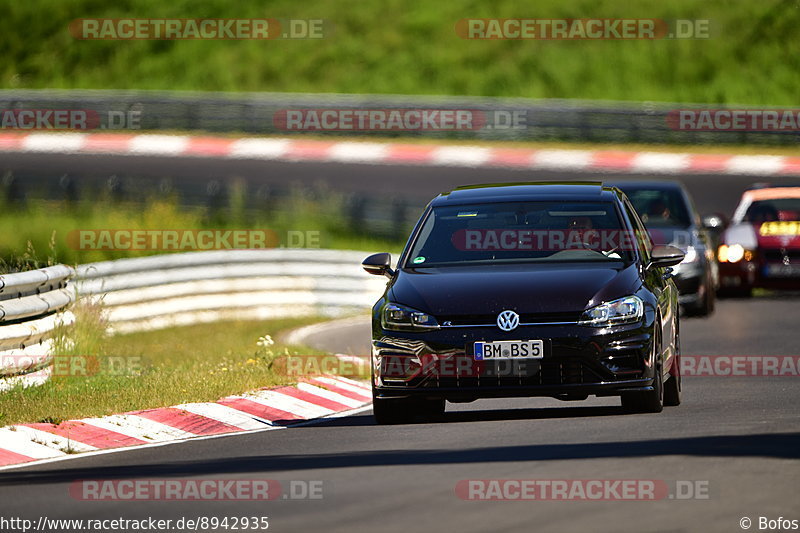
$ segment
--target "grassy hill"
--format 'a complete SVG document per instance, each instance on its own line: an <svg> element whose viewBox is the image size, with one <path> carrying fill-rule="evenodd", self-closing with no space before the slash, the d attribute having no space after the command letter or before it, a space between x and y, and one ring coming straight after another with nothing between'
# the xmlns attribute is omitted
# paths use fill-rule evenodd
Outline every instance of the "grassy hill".
<svg viewBox="0 0 800 533"><path fill-rule="evenodd" d="M795 0L638 1L542 0L535 2L453 0L445 3L422 0L388 0L368 3L349 0L282 0L234 3L223 0L118 0L112 3L101 0L27 0L20 2L7 1L0 22L0 88L74 88L426 94L670 101L795 106L800 78L800 8ZM279 18L324 19L333 30L322 40L80 41L71 36L68 27L71 20L90 17L121 18ZM712 35L709 39L587 41L463 40L454 31L459 18L611 18L709 19Z"/></svg>

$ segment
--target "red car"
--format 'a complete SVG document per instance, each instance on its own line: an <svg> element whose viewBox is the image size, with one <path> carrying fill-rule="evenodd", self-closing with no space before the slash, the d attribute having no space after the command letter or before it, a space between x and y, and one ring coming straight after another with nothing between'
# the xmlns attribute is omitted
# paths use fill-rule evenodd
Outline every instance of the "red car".
<svg viewBox="0 0 800 533"><path fill-rule="evenodd" d="M722 234L718 251L720 282L720 295L749 296L753 288L784 289L800 289L800 187L771 186L746 190L735 212L731 224Z"/></svg>

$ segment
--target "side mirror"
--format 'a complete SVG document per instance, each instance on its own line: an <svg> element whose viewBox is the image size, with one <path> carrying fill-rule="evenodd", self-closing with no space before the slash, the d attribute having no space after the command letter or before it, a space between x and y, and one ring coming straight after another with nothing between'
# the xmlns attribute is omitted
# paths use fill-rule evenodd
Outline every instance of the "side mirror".
<svg viewBox="0 0 800 533"><path fill-rule="evenodd" d="M377 254L373 254L362 261L362 266L366 272L375 275L384 275L390 278L393 277L395 272L391 268L391 254L387 253L379 253Z"/></svg>
<svg viewBox="0 0 800 533"><path fill-rule="evenodd" d="M710 231L719 232L723 231L727 225L727 223L724 216L717 213L703 216L702 221L703 227Z"/></svg>
<svg viewBox="0 0 800 533"><path fill-rule="evenodd" d="M683 251L673 246L655 246L651 253L650 263L647 265L647 269L655 267L669 267L674 266L682 262L685 256Z"/></svg>

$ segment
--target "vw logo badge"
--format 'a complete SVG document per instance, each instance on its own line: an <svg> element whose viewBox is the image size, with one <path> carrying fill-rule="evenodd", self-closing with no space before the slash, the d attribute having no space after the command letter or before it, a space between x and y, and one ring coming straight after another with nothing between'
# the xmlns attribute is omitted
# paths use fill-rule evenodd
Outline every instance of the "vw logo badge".
<svg viewBox="0 0 800 533"><path fill-rule="evenodd" d="M501 330L506 331L511 331L518 327L519 323L519 316L516 312L509 310L505 310L498 315L497 320L497 325Z"/></svg>

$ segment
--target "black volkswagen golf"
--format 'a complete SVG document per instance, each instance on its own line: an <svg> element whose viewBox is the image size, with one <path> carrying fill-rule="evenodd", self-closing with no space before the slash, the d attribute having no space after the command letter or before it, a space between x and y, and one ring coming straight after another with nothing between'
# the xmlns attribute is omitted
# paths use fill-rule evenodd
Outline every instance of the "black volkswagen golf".
<svg viewBox="0 0 800 533"><path fill-rule="evenodd" d="M368 272L390 278L383 296L372 309L372 381L375 419L379 423L399 423L416 418L435 419L443 414L446 402L467 402L482 398L547 396L565 400L583 400L590 396L620 396L624 408L638 412L660 412L664 405L680 404L678 293L669 268L683 261L683 251L669 246L653 246L642 223L623 191L596 183L531 183L467 186L439 195L427 207L393 270L389 253L374 254L361 263Z"/></svg>

